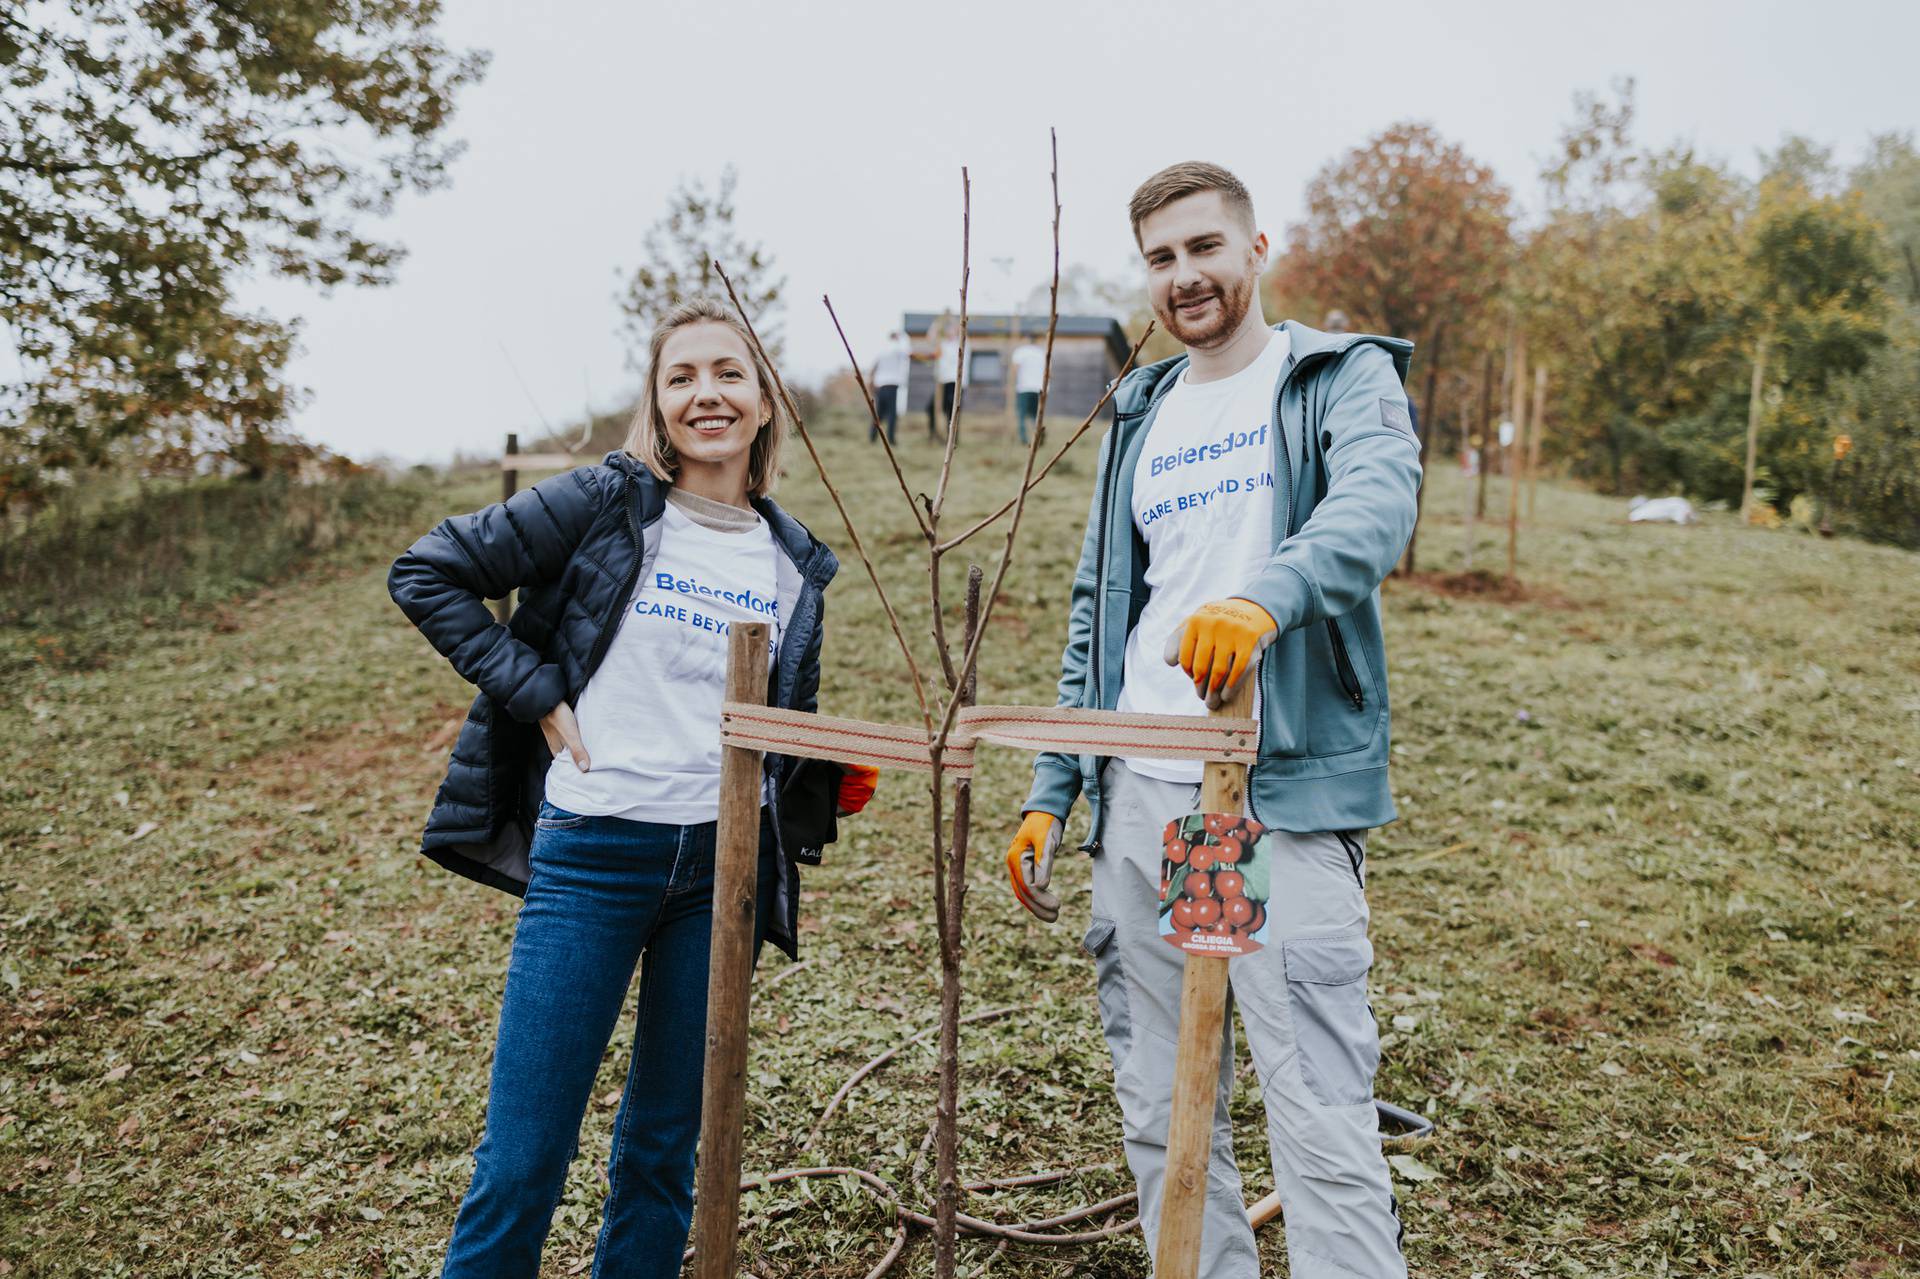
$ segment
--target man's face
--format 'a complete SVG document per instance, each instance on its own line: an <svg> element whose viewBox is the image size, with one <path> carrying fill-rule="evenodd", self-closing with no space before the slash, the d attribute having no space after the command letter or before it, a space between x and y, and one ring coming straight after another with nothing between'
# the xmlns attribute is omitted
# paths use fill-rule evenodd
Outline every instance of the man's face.
<svg viewBox="0 0 1920 1279"><path fill-rule="evenodd" d="M1209 350L1233 337L1249 312L1259 275L1266 265L1268 242L1263 234L1251 233L1216 191L1204 191L1170 202L1147 217L1140 225L1139 238L1148 273L1150 303L1161 324L1188 349Z"/></svg>

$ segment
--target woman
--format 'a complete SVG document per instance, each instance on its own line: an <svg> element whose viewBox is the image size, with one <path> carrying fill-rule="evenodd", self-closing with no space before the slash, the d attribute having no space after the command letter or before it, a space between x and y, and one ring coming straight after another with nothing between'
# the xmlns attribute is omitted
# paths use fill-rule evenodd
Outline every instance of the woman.
<svg viewBox="0 0 1920 1279"><path fill-rule="evenodd" d="M695 298L666 315L650 339L647 382L625 449L474 514L446 520L394 563L389 586L397 603L459 672L480 687L429 820L422 851L452 871L526 896L516 927L494 1059L484 1135L447 1255L443 1276L534 1276L598 1068L637 961L641 972L635 1047L615 1134L594 1276L677 1276L689 1225L700 1106L726 630L737 621L769 624L769 702L812 711L819 679L823 590L838 566L832 553L768 499L789 421L741 324L719 302ZM799 836L780 811L804 777L832 788L840 774L769 755L764 780L756 936L794 953L798 888L794 860L817 860L819 835ZM484 601L523 588L511 626L496 624ZM840 785L843 806L872 779L850 775Z"/></svg>

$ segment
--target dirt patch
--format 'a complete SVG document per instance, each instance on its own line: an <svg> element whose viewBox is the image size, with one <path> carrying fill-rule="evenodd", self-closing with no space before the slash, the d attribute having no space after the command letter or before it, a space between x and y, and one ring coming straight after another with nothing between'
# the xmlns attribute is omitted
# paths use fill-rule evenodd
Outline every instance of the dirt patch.
<svg viewBox="0 0 1920 1279"><path fill-rule="evenodd" d="M439 769L465 715L464 708L441 702L421 721L426 727L409 726L397 729L379 721L365 721L317 741L310 740L291 750L263 753L242 765L245 772L258 780L263 793L280 799L308 799L317 778L324 778L331 790L349 788L353 778L366 776L389 777L415 772L425 775Z"/></svg>
<svg viewBox="0 0 1920 1279"><path fill-rule="evenodd" d="M1418 573L1388 578L1390 583L1450 598L1508 605L1526 604L1553 609L1572 610L1588 606L1544 586L1530 586L1525 581L1508 579L1485 569L1457 573Z"/></svg>

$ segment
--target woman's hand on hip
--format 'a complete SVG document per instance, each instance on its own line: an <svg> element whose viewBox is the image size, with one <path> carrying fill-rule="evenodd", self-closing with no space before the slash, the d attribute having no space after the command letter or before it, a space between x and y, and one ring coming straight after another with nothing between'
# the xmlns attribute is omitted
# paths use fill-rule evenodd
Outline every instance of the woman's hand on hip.
<svg viewBox="0 0 1920 1279"><path fill-rule="evenodd" d="M582 772L589 771L590 764L577 719L570 705L563 700L539 722L551 754L556 758L564 751L569 754L576 768Z"/></svg>

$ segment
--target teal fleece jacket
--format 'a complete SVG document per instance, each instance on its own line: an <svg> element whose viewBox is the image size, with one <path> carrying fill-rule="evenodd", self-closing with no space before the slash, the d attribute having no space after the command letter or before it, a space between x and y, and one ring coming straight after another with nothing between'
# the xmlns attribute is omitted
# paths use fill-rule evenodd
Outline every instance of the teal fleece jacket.
<svg viewBox="0 0 1920 1279"><path fill-rule="evenodd" d="M1260 747L1248 784L1254 817L1270 827L1295 832L1365 829L1383 824L1397 816L1388 780L1389 732L1388 686L1378 589L1412 535L1421 473L1419 450L1402 387L1413 344L1393 338L1323 333L1287 320L1290 351L1273 393L1272 466L1275 479L1273 554L1259 574L1225 594L1251 600L1271 614L1281 632L1259 661ZM1113 710L1120 694L1126 640L1147 599L1145 546L1132 524L1131 491L1135 467L1160 405L1189 361L1182 355L1132 372L1115 392L1115 421L1101 443L1095 492L1074 583L1057 702L1063 706ZM1025 811L1044 811L1064 820L1078 795L1086 794L1093 814L1088 850L1098 852L1101 833L1100 758L1050 753L1038 756Z"/></svg>

